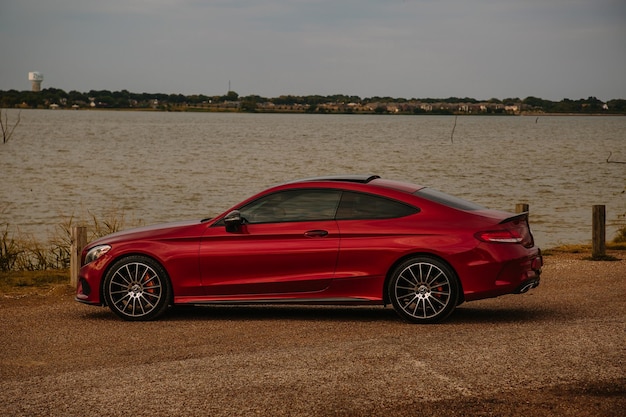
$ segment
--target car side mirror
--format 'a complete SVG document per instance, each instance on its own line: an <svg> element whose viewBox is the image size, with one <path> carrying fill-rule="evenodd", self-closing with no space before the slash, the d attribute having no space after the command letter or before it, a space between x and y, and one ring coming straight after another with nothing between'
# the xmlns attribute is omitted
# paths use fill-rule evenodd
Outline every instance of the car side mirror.
<svg viewBox="0 0 626 417"><path fill-rule="evenodd" d="M233 210L224 217L224 222L226 226L226 232L238 232L243 224L243 219L239 210Z"/></svg>

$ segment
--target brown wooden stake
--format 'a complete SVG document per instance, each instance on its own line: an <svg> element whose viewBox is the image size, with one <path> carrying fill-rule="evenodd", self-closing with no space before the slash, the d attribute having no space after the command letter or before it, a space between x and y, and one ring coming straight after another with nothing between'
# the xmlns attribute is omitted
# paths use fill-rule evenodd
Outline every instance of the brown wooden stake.
<svg viewBox="0 0 626 417"><path fill-rule="evenodd" d="M592 221L592 258L598 258L606 256L606 230L605 226L606 222L606 211L604 205L593 205Z"/></svg>
<svg viewBox="0 0 626 417"><path fill-rule="evenodd" d="M517 203L515 209L515 213L521 213L528 212L529 210L529 204L525 203Z"/></svg>
<svg viewBox="0 0 626 417"><path fill-rule="evenodd" d="M87 228L83 226L74 226L71 230L71 243L70 266L70 283L73 287L77 285L80 267L82 249L87 245Z"/></svg>

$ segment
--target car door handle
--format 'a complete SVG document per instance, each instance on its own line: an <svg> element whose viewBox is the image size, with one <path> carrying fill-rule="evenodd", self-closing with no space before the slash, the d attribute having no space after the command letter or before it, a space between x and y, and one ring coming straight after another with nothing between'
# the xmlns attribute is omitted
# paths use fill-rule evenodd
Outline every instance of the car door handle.
<svg viewBox="0 0 626 417"><path fill-rule="evenodd" d="M309 237L324 237L328 235L328 231L324 230L311 230L304 233L304 236Z"/></svg>

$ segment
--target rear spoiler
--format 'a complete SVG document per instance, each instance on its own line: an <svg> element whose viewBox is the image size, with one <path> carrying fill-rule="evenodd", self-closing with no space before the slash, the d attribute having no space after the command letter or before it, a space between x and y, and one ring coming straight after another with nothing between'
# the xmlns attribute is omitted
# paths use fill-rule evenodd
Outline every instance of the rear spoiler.
<svg viewBox="0 0 626 417"><path fill-rule="evenodd" d="M501 221L499 224L504 224L509 222L520 221L528 221L528 218L529 212L523 212L507 218Z"/></svg>

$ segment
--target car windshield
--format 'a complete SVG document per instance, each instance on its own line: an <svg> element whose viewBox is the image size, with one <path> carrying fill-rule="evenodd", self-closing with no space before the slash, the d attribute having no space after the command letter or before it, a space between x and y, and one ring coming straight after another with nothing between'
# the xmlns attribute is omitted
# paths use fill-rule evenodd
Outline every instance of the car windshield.
<svg viewBox="0 0 626 417"><path fill-rule="evenodd" d="M413 193L416 195L425 199L445 205L452 208L471 211L484 209L486 208L477 204L445 193L431 188L423 188Z"/></svg>

